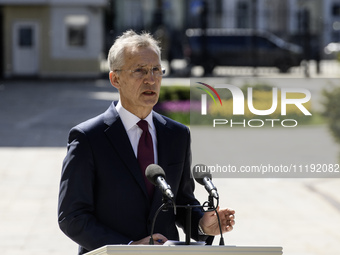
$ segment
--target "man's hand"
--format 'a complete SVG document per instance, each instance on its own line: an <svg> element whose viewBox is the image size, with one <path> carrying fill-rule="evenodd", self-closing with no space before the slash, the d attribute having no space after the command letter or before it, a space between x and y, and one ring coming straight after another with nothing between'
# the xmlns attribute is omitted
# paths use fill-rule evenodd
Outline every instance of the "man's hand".
<svg viewBox="0 0 340 255"><path fill-rule="evenodd" d="M153 235L154 245L163 245L168 239L164 236L162 234L156 233L154 234ZM130 244L131 245L149 245L150 236L148 236L138 241L135 241Z"/></svg>
<svg viewBox="0 0 340 255"><path fill-rule="evenodd" d="M199 223L202 229L205 233L205 234L213 236L221 234L220 233L219 226L217 217L215 211L210 211L212 212L205 212L204 216L201 218ZM219 209L219 207L218 206L217 211L220 217L222 233L228 232L232 230L234 225L235 225L235 211L231 209L228 208L224 209Z"/></svg>

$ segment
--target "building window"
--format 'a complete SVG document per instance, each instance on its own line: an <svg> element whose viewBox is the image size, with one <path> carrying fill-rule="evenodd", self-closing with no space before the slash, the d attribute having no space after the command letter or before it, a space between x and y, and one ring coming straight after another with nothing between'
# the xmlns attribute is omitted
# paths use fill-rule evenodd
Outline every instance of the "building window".
<svg viewBox="0 0 340 255"><path fill-rule="evenodd" d="M237 11L237 17L236 15L237 20L236 25L237 23L237 28L249 28L250 24L249 20L250 18L250 11L249 4L246 2L238 2L237 4L237 8L236 13Z"/></svg>
<svg viewBox="0 0 340 255"><path fill-rule="evenodd" d="M339 42L340 40L340 32L336 31L334 31L334 33L333 31L331 35L332 37L332 41L335 42Z"/></svg>
<svg viewBox="0 0 340 255"><path fill-rule="evenodd" d="M67 46L72 47L77 47L81 48L86 46L87 40L87 29L89 21L88 17L84 15L70 15L65 18L66 30L66 42Z"/></svg>
<svg viewBox="0 0 340 255"><path fill-rule="evenodd" d="M22 47L31 47L33 44L33 31L32 27L20 27L18 31L19 35L19 46Z"/></svg>
<svg viewBox="0 0 340 255"><path fill-rule="evenodd" d="M334 4L332 7L332 15L335 16L340 16L340 4Z"/></svg>

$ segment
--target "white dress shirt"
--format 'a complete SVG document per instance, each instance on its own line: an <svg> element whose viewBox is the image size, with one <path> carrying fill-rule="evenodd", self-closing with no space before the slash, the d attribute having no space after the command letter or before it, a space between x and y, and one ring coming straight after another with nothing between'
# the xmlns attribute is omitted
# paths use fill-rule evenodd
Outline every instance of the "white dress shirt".
<svg viewBox="0 0 340 255"><path fill-rule="evenodd" d="M121 119L128 136L133 149L134 153L137 159L137 153L139 140L142 133L142 129L138 127L137 123L141 120L141 119L124 108L119 101L116 106L116 109ZM156 164L158 163L157 144L156 130L153 121L152 115L153 111L151 111L151 112L145 119L148 123L149 132L150 132L153 141L154 157L154 163Z"/></svg>

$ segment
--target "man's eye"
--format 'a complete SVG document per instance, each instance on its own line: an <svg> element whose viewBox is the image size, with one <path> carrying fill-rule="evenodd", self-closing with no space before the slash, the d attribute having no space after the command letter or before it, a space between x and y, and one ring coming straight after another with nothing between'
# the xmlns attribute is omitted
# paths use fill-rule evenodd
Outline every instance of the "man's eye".
<svg viewBox="0 0 340 255"><path fill-rule="evenodd" d="M133 71L136 73L141 73L139 74L145 73L145 70L142 68L138 68Z"/></svg>

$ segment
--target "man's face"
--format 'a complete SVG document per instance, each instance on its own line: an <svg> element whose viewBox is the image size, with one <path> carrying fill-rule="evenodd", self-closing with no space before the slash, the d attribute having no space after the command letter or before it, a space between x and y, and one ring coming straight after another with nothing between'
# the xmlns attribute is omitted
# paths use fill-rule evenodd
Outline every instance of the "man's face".
<svg viewBox="0 0 340 255"><path fill-rule="evenodd" d="M123 71L110 72L110 77L111 83L120 91L120 99L123 107L140 118L145 118L151 111L153 107L158 101L162 77L152 74L151 70L158 67L161 71L161 65L159 57L155 51L150 47L141 47L143 48L130 49L126 49L125 53L124 64L121 69ZM141 70L148 70L147 74L140 77L137 72Z"/></svg>

